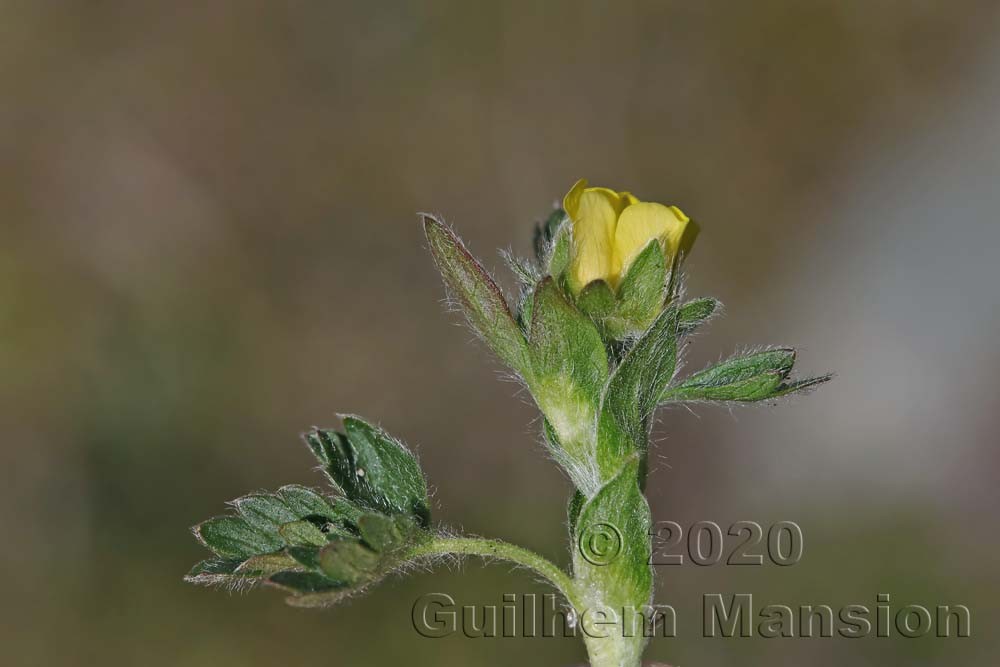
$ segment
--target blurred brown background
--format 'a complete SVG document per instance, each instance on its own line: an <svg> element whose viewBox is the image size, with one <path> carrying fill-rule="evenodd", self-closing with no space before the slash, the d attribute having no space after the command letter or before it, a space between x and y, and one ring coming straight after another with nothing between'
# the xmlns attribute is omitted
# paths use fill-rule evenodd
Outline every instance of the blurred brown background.
<svg viewBox="0 0 1000 667"><path fill-rule="evenodd" d="M0 2L0 406L4 591L0 628L5 665L567 665L583 657L578 640L421 639L410 627L410 608L419 595L443 590L463 604L500 603L500 593L542 590L529 576L479 564L392 581L345 607L323 612L288 609L274 591L237 596L184 585L180 578L203 553L187 529L245 491L320 480L296 435L312 424L336 425L336 411L370 416L417 448L436 492L437 519L472 532L507 538L566 563L563 521L567 484L540 450L534 410L441 303L443 291L423 247L415 211L441 212L511 287L494 249L529 253L532 223L579 177L682 206L704 230L689 265L689 294L721 297L729 310L686 353L691 370L747 344L800 345L802 372L838 371L838 379L815 394L772 408L672 410L663 414L650 498L658 520L797 521L807 538L803 562L790 568L661 568L658 600L679 610L679 638L654 640L648 656L683 665L987 665L996 654L997 535L1000 332L1000 189L1000 8L992 2L432 3L27 1ZM972 639L745 640L701 638L701 594L754 592L759 603L874 604L876 593L891 593L894 606L966 603L973 611Z"/></svg>

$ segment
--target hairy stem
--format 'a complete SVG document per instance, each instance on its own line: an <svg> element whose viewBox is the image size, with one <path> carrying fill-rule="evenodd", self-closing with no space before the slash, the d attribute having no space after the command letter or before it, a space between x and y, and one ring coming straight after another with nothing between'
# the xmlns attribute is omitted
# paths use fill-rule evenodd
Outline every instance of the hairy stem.
<svg viewBox="0 0 1000 667"><path fill-rule="evenodd" d="M489 559L496 559L508 561L524 567L543 577L555 587L569 602L575 608L579 608L574 582L567 573L550 561L527 549L498 540L463 537L436 537L430 541L420 545L410 553L414 557L445 555L471 555Z"/></svg>

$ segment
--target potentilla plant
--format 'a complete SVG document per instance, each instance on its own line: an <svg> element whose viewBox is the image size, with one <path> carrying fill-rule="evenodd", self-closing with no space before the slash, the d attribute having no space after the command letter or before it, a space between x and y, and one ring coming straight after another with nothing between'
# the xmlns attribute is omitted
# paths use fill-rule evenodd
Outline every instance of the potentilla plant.
<svg viewBox="0 0 1000 667"><path fill-rule="evenodd" d="M725 404L768 401L817 386L830 376L793 380L794 349L771 348L740 355L681 378L677 375L680 344L721 309L713 298L684 299L681 295L681 266L697 234L698 226L677 207L640 201L630 193L589 186L581 179L535 232L535 257L528 261L505 255L521 286L513 307L496 283L448 226L432 215L422 216L430 251L449 293L475 333L522 380L540 411L545 446L575 487L567 505L572 564L568 572L530 550L502 541L458 534L433 523L426 481L415 456L400 442L360 416L342 415L343 430L314 429L304 437L332 488L324 492L293 484L271 493L256 493L231 501L231 513L197 524L192 531L213 556L193 567L186 580L241 590L263 583L287 591L292 606L331 606L410 566L433 563L451 555L505 560L533 571L560 592L579 624L592 667L636 667L650 634L637 626L650 617L653 589L650 510L643 493L647 480L649 440L654 413L662 405L696 402Z"/></svg>

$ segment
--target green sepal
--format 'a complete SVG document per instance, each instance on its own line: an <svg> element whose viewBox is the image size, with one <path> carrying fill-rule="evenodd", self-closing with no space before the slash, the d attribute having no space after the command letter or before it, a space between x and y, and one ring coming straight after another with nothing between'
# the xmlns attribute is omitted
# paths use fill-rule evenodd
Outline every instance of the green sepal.
<svg viewBox="0 0 1000 667"><path fill-rule="evenodd" d="M560 280L564 275L570 263L572 242L571 225L567 224L563 224L555 234L546 263L543 265L548 275ZM564 219L568 221L568 216Z"/></svg>
<svg viewBox="0 0 1000 667"><path fill-rule="evenodd" d="M681 305L678 312L678 334L682 336L690 334L714 316L721 308L722 303L713 298L698 298L687 302Z"/></svg>
<svg viewBox="0 0 1000 667"><path fill-rule="evenodd" d="M828 380L830 375L790 382L786 381L794 366L796 354L792 348L777 348L735 357L693 374L674 387L667 389L662 396L663 401L697 401L750 402L771 399L814 386Z"/></svg>
<svg viewBox="0 0 1000 667"><path fill-rule="evenodd" d="M569 220L568 215L561 207L554 208L543 222L536 224L533 243L536 258L540 265L545 266L552 253L554 242L560 232Z"/></svg>
<svg viewBox="0 0 1000 667"><path fill-rule="evenodd" d="M648 328L663 308L666 299L667 267L663 251L658 241L652 239L633 261L619 284L615 316L619 329L613 332L615 337L619 339L626 335L643 331Z"/></svg>
<svg viewBox="0 0 1000 667"><path fill-rule="evenodd" d="M431 215L423 214L424 229L434 261L447 287L460 305L471 327L487 344L501 360L516 371L523 374L528 365L526 341L509 308L501 291L489 274L465 247L461 240L443 223Z"/></svg>
<svg viewBox="0 0 1000 667"><path fill-rule="evenodd" d="M595 280L584 287L576 298L576 306L585 314L595 321L599 328L603 327L604 320L614 313L616 305L616 297L608 283L602 280Z"/></svg>

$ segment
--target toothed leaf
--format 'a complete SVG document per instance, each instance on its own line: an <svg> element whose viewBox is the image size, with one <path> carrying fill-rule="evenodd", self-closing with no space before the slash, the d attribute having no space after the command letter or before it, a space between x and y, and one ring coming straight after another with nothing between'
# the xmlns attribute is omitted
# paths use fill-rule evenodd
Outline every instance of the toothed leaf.
<svg viewBox="0 0 1000 667"><path fill-rule="evenodd" d="M301 595L341 590L346 587L344 583L328 578L322 574L310 571L283 571L275 574L268 578L268 583L293 593Z"/></svg>
<svg viewBox="0 0 1000 667"><path fill-rule="evenodd" d="M275 552L285 545L278 535L255 530L244 518L234 517L217 517L203 522L194 529L202 543L222 558L236 558L245 559L258 554Z"/></svg>
<svg viewBox="0 0 1000 667"><path fill-rule="evenodd" d="M282 525L279 529L279 533L288 546L304 546L308 545L319 546L325 545L328 541L329 529L326 533L310 521L304 520L290 522ZM333 534L342 534L347 535L346 531L342 532L338 530Z"/></svg>
<svg viewBox="0 0 1000 667"><path fill-rule="evenodd" d="M233 503L240 515L255 529L266 532L270 531L285 523L296 520L297 516L279 497L267 494L254 494L237 499Z"/></svg>
<svg viewBox="0 0 1000 667"><path fill-rule="evenodd" d="M414 516L424 527L430 523L430 512L427 486L415 456L399 442L380 429L354 416L344 416L343 421L353 455L354 471L352 493L348 492L348 497L364 506L391 514L400 513Z"/></svg>
<svg viewBox="0 0 1000 667"><path fill-rule="evenodd" d="M389 517L379 514L366 514L361 517L358 523L358 527L362 538L369 547L377 552L382 552L390 549L402 541L403 536L397 524Z"/></svg>
<svg viewBox="0 0 1000 667"><path fill-rule="evenodd" d="M379 563L379 554L357 540L339 539L331 542L322 549L319 554L319 566L323 573L330 578L351 585L356 585L375 576Z"/></svg>

